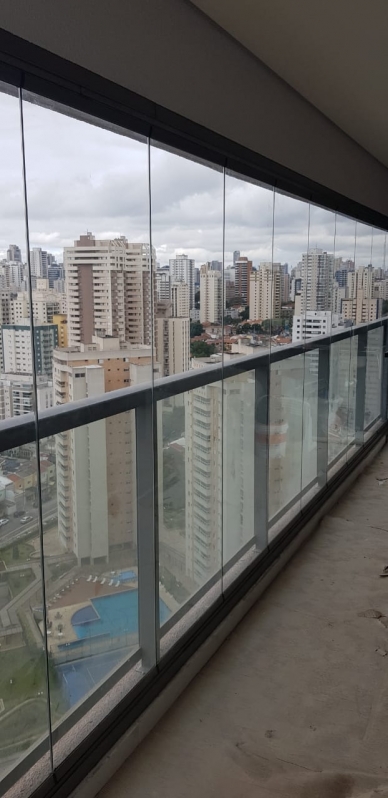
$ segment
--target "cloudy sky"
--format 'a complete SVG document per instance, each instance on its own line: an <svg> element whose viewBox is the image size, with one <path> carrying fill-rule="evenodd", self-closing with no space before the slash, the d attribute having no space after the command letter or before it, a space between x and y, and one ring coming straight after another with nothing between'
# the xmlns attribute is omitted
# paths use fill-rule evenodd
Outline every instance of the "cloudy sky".
<svg viewBox="0 0 388 798"><path fill-rule="evenodd" d="M62 260L62 250L88 229L100 238L124 235L131 241L149 241L148 154L146 143L86 123L29 102L24 102L24 116L30 243L53 252ZM257 263L272 259L295 265L309 245L321 247L340 256L354 258L359 266L371 261L372 229L358 223L356 237L355 222L291 198L227 174L225 205L225 264L231 263L233 250L237 249ZM207 260L222 259L223 174L218 171L152 145L151 161L152 242L157 252L157 259L162 266L177 253L184 252L195 259L198 265ZM4 256L9 243L19 244L25 254L24 214L22 197L19 110L18 99L0 93L1 142L0 151L1 187L0 198L0 257ZM384 264L384 234L374 231L372 261L376 267Z"/></svg>

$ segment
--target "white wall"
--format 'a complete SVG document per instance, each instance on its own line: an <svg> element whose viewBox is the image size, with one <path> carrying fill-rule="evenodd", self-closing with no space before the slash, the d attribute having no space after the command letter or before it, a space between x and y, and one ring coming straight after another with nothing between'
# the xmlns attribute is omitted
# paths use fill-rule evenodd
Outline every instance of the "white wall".
<svg viewBox="0 0 388 798"><path fill-rule="evenodd" d="M1 27L110 79L319 182L388 215L388 171L285 83L210 21L186 0L95 0L67 0L63 3L46 0L2 0L0 15Z"/></svg>

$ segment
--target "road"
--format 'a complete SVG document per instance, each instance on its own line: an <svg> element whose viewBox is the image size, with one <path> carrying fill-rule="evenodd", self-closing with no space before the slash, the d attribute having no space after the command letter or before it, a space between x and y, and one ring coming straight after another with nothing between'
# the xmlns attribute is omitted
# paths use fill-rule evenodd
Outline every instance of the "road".
<svg viewBox="0 0 388 798"><path fill-rule="evenodd" d="M38 521L38 509L33 508L32 505L27 505L25 509L25 514L33 517L30 523L24 524L24 525L20 523L20 518L11 518L7 524L0 528L0 546L2 547L13 543L27 535L32 529L36 528ZM56 497L43 503L43 519L47 518L57 513L57 499Z"/></svg>

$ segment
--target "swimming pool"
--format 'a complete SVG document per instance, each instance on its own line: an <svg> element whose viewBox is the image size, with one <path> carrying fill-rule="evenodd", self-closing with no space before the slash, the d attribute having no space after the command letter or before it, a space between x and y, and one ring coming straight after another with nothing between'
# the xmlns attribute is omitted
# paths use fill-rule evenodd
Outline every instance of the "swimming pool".
<svg viewBox="0 0 388 798"><path fill-rule="evenodd" d="M127 634L135 634L138 630L138 590L128 590L116 594L95 598L91 602L98 617L93 619L90 612L86 614L87 620L81 615L84 619L80 621L79 610L73 615L71 621L75 632L79 640L102 635L108 635L115 637ZM160 624L164 623L170 615L170 611L165 603L160 599L159 606Z"/></svg>
<svg viewBox="0 0 388 798"><path fill-rule="evenodd" d="M133 581L137 579L137 574L132 570L128 570L124 571L120 572L122 573L117 574L117 578L121 581L125 582L126 581Z"/></svg>

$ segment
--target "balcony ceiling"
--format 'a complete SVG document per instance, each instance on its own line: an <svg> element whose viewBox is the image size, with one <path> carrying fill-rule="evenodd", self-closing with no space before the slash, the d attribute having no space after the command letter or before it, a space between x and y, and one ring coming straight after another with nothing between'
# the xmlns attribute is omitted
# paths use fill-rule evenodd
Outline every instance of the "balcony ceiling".
<svg viewBox="0 0 388 798"><path fill-rule="evenodd" d="M193 3L249 50L375 157L388 167L388 110L387 93L388 57L387 37L388 23L388 4L386 0L374 0L373 4L362 0L302 0L237 0L192 0Z"/></svg>

